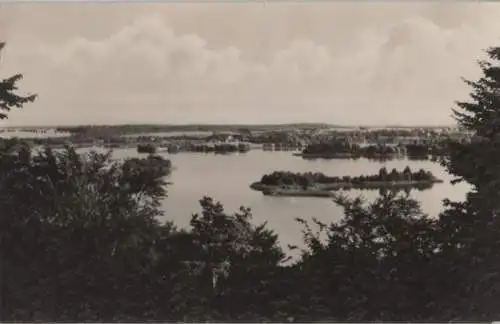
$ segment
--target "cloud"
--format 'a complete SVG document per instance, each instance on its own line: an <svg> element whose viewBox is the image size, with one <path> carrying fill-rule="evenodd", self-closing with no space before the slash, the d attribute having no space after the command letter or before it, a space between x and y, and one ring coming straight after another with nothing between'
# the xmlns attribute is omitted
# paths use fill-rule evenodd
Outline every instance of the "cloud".
<svg viewBox="0 0 500 324"><path fill-rule="evenodd" d="M61 12L50 13L41 8L7 8L18 15L0 13L0 22L8 26L6 37L8 44L3 53L2 75L20 71L26 75L21 88L39 93L39 100L24 111L13 113L8 123L21 124L160 122L167 123L202 122L284 122L298 120L369 124L400 123L448 123L453 101L464 97L468 89L460 82L460 76L475 77L478 72L476 61L483 49L498 42L500 5L462 7L458 4L449 7L447 16L440 6L387 7L386 17L368 14L374 10L369 5L352 7L340 3L329 8L330 12L344 11L357 12L360 19L342 20L326 22L326 8L306 11L271 9L269 13L231 9L230 21L240 21L242 26L224 24L218 11L197 7L181 8L171 5L140 7L136 4L122 4L108 24L99 8L87 9L87 20ZM67 33L40 24L49 21L68 29ZM264 33L274 22L281 22L280 32ZM101 33L93 25L93 16L96 25L106 26ZM317 27L311 27L313 17L318 19ZM28 27L38 27L27 34ZM200 25L196 25L194 18L200 19ZM249 27L253 20L253 33Z"/></svg>

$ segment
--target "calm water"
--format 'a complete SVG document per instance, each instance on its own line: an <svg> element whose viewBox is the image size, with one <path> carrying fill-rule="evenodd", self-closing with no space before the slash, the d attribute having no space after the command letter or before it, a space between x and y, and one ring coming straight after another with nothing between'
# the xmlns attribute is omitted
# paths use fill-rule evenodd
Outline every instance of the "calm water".
<svg viewBox="0 0 500 324"><path fill-rule="evenodd" d="M255 224L267 221L269 227L278 232L282 245L291 244L301 245L302 239L301 231L302 227L293 220L297 217L308 219L315 217L323 222L337 221L342 215L342 210L327 198L268 197L249 188L250 183L259 180L263 174L279 170L298 172L322 172L328 175L356 175L377 173L380 167L385 166L389 169L395 168L402 170L407 164L413 169L423 168L430 171L438 177L446 181L442 184L436 184L432 189L424 191L412 191L411 195L422 203L423 210L430 215L436 215L440 211L443 198L462 201L468 188L465 184L452 185L448 182L452 178L439 164L428 161L401 161L377 162L365 160L305 160L294 156L289 152L267 152L254 150L242 155L217 155L190 153L163 155L171 160L175 169L170 177L169 196L163 203L163 207L166 212L166 218L173 220L178 226L185 226L189 224L190 215L200 211L198 200L204 195L208 195L221 202L229 213L235 211L241 206L251 207ZM113 154L118 158L138 156L135 149L116 149ZM379 191L351 191L350 195L362 194L369 199L377 195Z"/></svg>

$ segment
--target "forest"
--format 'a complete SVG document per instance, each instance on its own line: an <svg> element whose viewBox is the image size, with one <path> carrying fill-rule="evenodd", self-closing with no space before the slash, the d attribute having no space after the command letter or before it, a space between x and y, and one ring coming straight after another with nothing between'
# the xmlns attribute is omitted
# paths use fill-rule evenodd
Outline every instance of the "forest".
<svg viewBox="0 0 500 324"><path fill-rule="evenodd" d="M465 81L472 89L469 101L457 103L453 113L457 123L481 140L470 143L451 143L443 164L456 180L468 182L472 187L464 201L444 201L440 215L425 215L416 201L403 194L386 193L373 201L337 196L333 202L343 207L344 215L340 221L327 224L297 219L304 227L304 248L299 248L299 260L290 260L280 245L278 236L264 224L254 224L248 207L230 213L210 197L200 197L200 206L194 206L189 228L181 229L171 222L160 222L160 201L168 195L168 178L172 164L161 158L113 160L110 154L93 153L79 154L68 146L61 153L48 149L33 153L28 146L10 141L2 143L0 154L0 321L274 321L287 322L320 321L491 321L500 316L497 300L500 296L500 168L500 96L500 46L487 49L488 59L479 64L483 75L476 81ZM36 100L36 95L24 94L18 90L22 74L0 79L0 118L5 120L12 109L19 109Z"/></svg>

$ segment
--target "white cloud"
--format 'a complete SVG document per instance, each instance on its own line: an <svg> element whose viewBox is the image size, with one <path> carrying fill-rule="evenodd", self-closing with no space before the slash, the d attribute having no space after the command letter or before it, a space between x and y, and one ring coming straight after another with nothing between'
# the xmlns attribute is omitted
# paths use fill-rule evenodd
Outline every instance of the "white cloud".
<svg viewBox="0 0 500 324"><path fill-rule="evenodd" d="M18 124L156 122L285 122L294 120L325 121L336 123L448 123L453 101L464 97L468 89L461 84L460 76L474 77L477 73L476 60L483 49L499 41L500 5L469 6L466 10L458 4L449 7L448 17L441 7L429 4L402 10L387 7L385 20L368 14L375 9L367 5L357 6L358 19L326 20L325 11L349 11L340 3L335 6L317 9L316 13L273 9L260 21L262 13L230 9L232 22L241 21L242 25L228 24L214 15L213 9L190 9L164 5L144 8L136 4L124 5L111 21L116 25L105 33L96 31L93 24L105 26L106 15L99 15L97 7L84 23L59 12L53 14L34 8L18 10L18 16L10 21L0 14L0 23L10 26L6 35L8 44L3 54L2 73L23 72L26 76L21 88L39 93L39 100L24 111L13 113L9 123ZM263 23L268 27L280 20L280 32L263 33L264 29L252 33L249 25L253 20L257 30ZM43 27L39 21L59 23L61 28L69 27L67 32L54 41L55 28ZM317 17L317 29L311 18ZM35 28L26 33L30 26Z"/></svg>

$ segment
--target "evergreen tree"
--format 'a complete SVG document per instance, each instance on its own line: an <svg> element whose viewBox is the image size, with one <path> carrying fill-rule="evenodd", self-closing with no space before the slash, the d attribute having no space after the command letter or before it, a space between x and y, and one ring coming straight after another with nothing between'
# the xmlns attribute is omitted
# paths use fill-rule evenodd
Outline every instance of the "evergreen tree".
<svg viewBox="0 0 500 324"><path fill-rule="evenodd" d="M17 83L22 79L23 75L21 74L16 74L5 79L0 79L0 119L5 119L8 117L7 112L14 108L22 108L26 104L32 102L36 99L36 95L32 94L25 96L20 95L15 92L18 90ZM4 48L5 44L0 42L0 55L3 48Z"/></svg>
<svg viewBox="0 0 500 324"><path fill-rule="evenodd" d="M385 181L386 180L388 175L388 171L387 171L386 167L382 167L379 171L379 176L382 181Z"/></svg>
<svg viewBox="0 0 500 324"><path fill-rule="evenodd" d="M406 166L403 172L403 173L405 180L407 180L411 181L412 179L412 172L409 166Z"/></svg>
<svg viewBox="0 0 500 324"><path fill-rule="evenodd" d="M449 155L443 162L449 172L457 177L455 182L466 181L473 187L468 194L465 202L455 202L445 201L446 210L440 215L441 239L443 249L448 255L445 266L458 276L456 290L453 294L462 298L449 300L450 314L462 319L492 320L500 315L499 311L494 301L500 297L499 288L500 276L496 269L500 269L500 220L498 216L500 211L500 47L491 47L486 52L488 59L478 62L483 75L476 81L464 80L472 89L469 101L457 102L457 108L452 112L460 127L473 135L472 140L463 142L456 141L449 144Z"/></svg>

